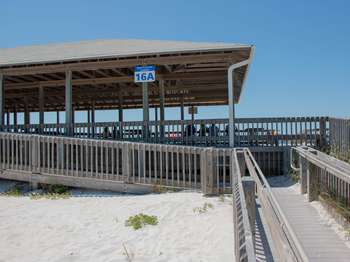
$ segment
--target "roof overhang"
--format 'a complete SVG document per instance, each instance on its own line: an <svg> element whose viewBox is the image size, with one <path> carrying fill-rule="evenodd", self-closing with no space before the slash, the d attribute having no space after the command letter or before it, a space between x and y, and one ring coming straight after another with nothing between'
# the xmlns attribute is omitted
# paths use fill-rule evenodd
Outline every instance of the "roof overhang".
<svg viewBox="0 0 350 262"><path fill-rule="evenodd" d="M73 103L76 110L89 108L93 100L97 108L106 109L118 108L121 97L124 108L135 108L142 107L142 93L140 85L134 83L133 70L136 65L157 65L157 81L150 85L150 106L157 106L159 102L159 80L165 80L166 106L178 106L183 98L185 105L222 105L227 104L227 70L230 65L252 58L254 47L249 45L214 43L202 43L163 41L131 40L105 40L40 46L20 47L8 49L0 49L0 73L5 77L6 106L9 111L16 106L19 111L24 108L25 100L32 111L38 111L38 87L42 86L45 90L45 111L64 110L64 96L65 72L71 70L73 75ZM235 101L238 103L247 74L249 64L237 69L234 76L235 94Z"/></svg>

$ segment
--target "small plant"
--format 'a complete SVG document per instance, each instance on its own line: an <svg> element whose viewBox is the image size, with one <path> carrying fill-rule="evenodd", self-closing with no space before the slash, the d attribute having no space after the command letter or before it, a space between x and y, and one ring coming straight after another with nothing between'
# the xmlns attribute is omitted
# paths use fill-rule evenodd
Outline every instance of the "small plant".
<svg viewBox="0 0 350 262"><path fill-rule="evenodd" d="M140 213L140 214L134 216L130 216L126 221L125 224L126 226L130 226L134 228L134 230L138 230L147 225L157 225L158 223L158 218L155 216L151 216Z"/></svg>
<svg viewBox="0 0 350 262"><path fill-rule="evenodd" d="M46 198L45 199L57 200L58 199L68 199L71 195L71 194L68 187L61 185L49 185L45 191L43 192L37 193L39 192L32 193L30 194L30 198L34 200Z"/></svg>
<svg viewBox="0 0 350 262"><path fill-rule="evenodd" d="M180 191L179 190L175 188L167 187L164 186L160 184L153 184L153 192L159 194L171 192L171 193L176 192Z"/></svg>
<svg viewBox="0 0 350 262"><path fill-rule="evenodd" d="M210 203L206 203L208 202L204 203L203 207L197 207L193 209L194 214L195 213L200 213L198 214L206 213L210 207L211 210L212 209L215 207Z"/></svg>
<svg viewBox="0 0 350 262"><path fill-rule="evenodd" d="M16 185L16 186L13 187L5 192L4 195L8 196L17 197L23 196L23 192L22 192L20 187Z"/></svg>
<svg viewBox="0 0 350 262"><path fill-rule="evenodd" d="M221 202L225 202L225 196L223 194L219 196L219 201Z"/></svg>
<svg viewBox="0 0 350 262"><path fill-rule="evenodd" d="M294 183L298 183L300 180L300 178L299 173L291 169L290 169L288 173L288 176L291 178Z"/></svg>

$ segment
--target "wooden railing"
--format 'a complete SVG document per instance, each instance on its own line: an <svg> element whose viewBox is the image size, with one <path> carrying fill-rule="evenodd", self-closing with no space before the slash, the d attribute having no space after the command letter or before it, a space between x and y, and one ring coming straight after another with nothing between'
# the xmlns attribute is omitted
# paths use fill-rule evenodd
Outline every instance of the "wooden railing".
<svg viewBox="0 0 350 262"><path fill-rule="evenodd" d="M272 236L272 241L274 242L276 261L308 261L308 259L303 248L295 234L286 217L278 203L278 202L266 178L258 165L249 149L244 149L243 154L244 154L245 164L249 174L254 180L256 184L257 197L260 203L265 220Z"/></svg>
<svg viewBox="0 0 350 262"><path fill-rule="evenodd" d="M239 161L237 156L237 152L235 148L232 155L232 168L235 175L233 177L232 193L233 197L233 216L235 240L235 253L236 261L247 261L251 262L256 261L255 248L254 238L252 228L255 227L255 216L252 222L248 213L248 209L242 179L243 174L241 173L242 159ZM255 195L255 192L249 192L254 195ZM251 208L255 209L255 205Z"/></svg>
<svg viewBox="0 0 350 262"><path fill-rule="evenodd" d="M13 132L39 134L45 135L64 136L71 134L75 137L82 138L89 138L113 140L121 140L137 142L144 142L168 144L224 147L228 147L228 119L206 119L202 120L184 120L151 121L147 123L141 121L131 122L107 122L90 124L86 123L79 123L69 126L62 124L58 124L3 126L2 130L6 132ZM328 117L279 117L277 118L239 118L235 119L235 143L237 147L259 147L263 146L267 147L307 145L319 148L328 143ZM148 136L144 136L147 132Z"/></svg>
<svg viewBox="0 0 350 262"><path fill-rule="evenodd" d="M89 178L112 181L118 181L126 183L132 183L198 189L203 188L203 193L212 194L231 192L232 179L230 161L232 149L195 147L172 145L141 143L107 140L85 139L25 134L5 133L1 132L0 137L0 161L2 170L25 171L31 173L40 173L71 177Z"/></svg>
<svg viewBox="0 0 350 262"><path fill-rule="evenodd" d="M295 150L299 156L299 167L292 166L300 172L301 193L307 193L309 201L317 200L320 194L331 198L335 201L338 202L341 207L350 210L350 164L335 158L317 150L307 147L297 147L292 149ZM350 220L350 212L348 215Z"/></svg>
<svg viewBox="0 0 350 262"><path fill-rule="evenodd" d="M350 162L350 119L344 119L330 118L329 121L330 137L330 141L331 153L336 157L342 160Z"/></svg>

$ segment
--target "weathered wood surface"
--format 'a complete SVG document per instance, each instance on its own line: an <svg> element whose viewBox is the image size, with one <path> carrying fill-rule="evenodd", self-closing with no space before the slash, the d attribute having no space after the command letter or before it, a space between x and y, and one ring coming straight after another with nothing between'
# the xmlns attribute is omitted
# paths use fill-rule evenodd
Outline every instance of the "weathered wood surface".
<svg viewBox="0 0 350 262"><path fill-rule="evenodd" d="M350 250L335 232L328 226L326 222L322 221L317 211L308 201L306 197L293 189L284 187L272 187L272 191L276 196L276 198L288 221L305 251L306 254L310 261L315 261L319 262L326 261L348 262L350 258Z"/></svg>

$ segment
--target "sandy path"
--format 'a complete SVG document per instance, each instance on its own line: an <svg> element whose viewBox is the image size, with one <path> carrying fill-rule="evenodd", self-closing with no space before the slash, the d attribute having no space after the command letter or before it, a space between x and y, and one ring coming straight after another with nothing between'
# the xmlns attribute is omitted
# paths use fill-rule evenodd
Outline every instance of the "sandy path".
<svg viewBox="0 0 350 262"><path fill-rule="evenodd" d="M53 200L44 199L32 200L27 197L10 197L0 196L0 261L127 261L123 247L123 243L130 254L134 257L133 261L233 261L233 239L232 206L228 197L223 203L217 198L204 198L200 193L192 192L169 193L158 195L131 196L96 193L89 193L77 194L69 199ZM127 218L140 212L158 216L159 222L158 226L148 226L135 232L131 227L125 227L124 223ZM201 206L206 202L212 203L214 208L203 214L194 213L193 208Z"/></svg>

